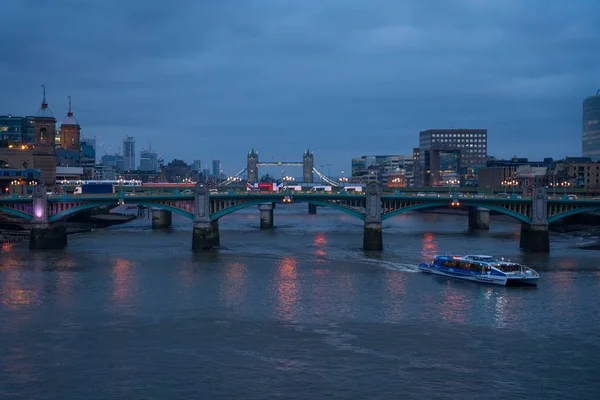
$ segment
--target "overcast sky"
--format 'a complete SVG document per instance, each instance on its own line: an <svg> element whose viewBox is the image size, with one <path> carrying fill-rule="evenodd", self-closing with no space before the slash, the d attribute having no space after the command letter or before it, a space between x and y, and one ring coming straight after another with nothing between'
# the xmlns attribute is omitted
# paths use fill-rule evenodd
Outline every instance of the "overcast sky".
<svg viewBox="0 0 600 400"><path fill-rule="evenodd" d="M41 97L40 84L46 84L49 104L59 122L67 113L67 95L73 96L73 108L85 135L99 137L99 156L119 150L125 133L136 137L136 151L151 144L167 161L176 158L206 162L219 157L226 173L232 174L245 167L245 154L254 146L263 160L297 161L307 147L314 151L316 166L331 164L331 175L350 168L350 158L368 154L410 154L418 142L418 132L430 128L488 128L490 154L499 157L521 156L532 158L574 156L581 155L582 100L600 88L600 2L596 0L363 0L70 0L1 0L0 11L0 114L32 115L38 110ZM290 170L291 175L301 175L301 170Z"/></svg>

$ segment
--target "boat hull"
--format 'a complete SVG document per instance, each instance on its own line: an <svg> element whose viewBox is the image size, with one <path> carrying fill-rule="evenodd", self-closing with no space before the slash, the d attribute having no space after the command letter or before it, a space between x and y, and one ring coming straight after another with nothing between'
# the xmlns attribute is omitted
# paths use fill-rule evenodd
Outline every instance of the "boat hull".
<svg viewBox="0 0 600 400"><path fill-rule="evenodd" d="M511 277L488 274L472 274L466 271L458 270L453 270L438 268L425 264L421 264L418 268L421 272L451 278L473 282L501 286L536 286L538 278L536 277Z"/></svg>

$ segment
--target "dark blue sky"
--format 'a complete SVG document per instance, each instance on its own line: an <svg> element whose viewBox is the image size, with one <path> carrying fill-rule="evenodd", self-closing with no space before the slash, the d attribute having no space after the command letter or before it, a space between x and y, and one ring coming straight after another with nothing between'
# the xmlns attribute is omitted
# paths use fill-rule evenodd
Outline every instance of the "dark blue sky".
<svg viewBox="0 0 600 400"><path fill-rule="evenodd" d="M401 1L395 0L322 0L318 1L240 0L126 0L57 0L53 1L3 0L0 28L0 113L33 114L39 108L41 83L47 84L49 105L59 121L67 113L67 95L73 96L74 112L87 136L99 136L100 155L117 150L125 133L136 137L138 151L149 143L168 160L177 157L185 160L221 158L224 171L233 174L245 166L245 154L254 146L263 160L299 160L307 146L314 150L316 165L332 164L331 173L349 169L350 158L366 154L409 154L418 143L418 131L430 128L460 127L489 129L489 154L501 157L516 155L533 158L581 155L581 101L600 88L600 3L596 0Z"/></svg>

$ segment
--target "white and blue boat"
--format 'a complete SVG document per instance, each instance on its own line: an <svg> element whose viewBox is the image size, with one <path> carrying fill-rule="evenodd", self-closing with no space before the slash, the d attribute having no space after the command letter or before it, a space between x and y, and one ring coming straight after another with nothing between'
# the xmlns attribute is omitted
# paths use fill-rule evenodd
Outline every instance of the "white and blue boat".
<svg viewBox="0 0 600 400"><path fill-rule="evenodd" d="M421 272L481 283L491 284L503 286L536 286L539 279L539 274L534 270L524 265L485 255L468 255L464 256L446 255L438 255L429 263L421 263L418 267Z"/></svg>

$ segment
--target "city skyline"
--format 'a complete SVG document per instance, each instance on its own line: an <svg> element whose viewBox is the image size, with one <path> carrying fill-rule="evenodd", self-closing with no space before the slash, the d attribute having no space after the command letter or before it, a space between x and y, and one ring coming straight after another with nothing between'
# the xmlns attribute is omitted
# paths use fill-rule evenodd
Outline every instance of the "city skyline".
<svg viewBox="0 0 600 400"><path fill-rule="evenodd" d="M533 159L581 155L582 100L600 88L596 72L600 54L593 51L600 29L594 21L600 6L591 0L574 3L530 1L525 4L510 2L483 5L464 0L431 8L422 3L399 4L391 1L287 5L268 1L239 3L234 9L220 2L164 4L144 1L144 12L139 14L140 2L117 3L113 1L83 4L57 3L37 5L34 13L23 2L9 1L3 8L12 15L28 14L27 27L14 17L0 27L2 53L12 55L0 64L4 96L0 97L0 114L33 115L40 101L40 84L46 84L49 104L59 122L67 112L67 96L73 95L73 110L85 134L116 150L125 135L134 136L139 143L152 142L155 149L167 160L220 159L225 172L232 175L244 166L246 152L255 147L263 160L297 161L307 146L314 150L316 167L327 162L333 171L349 170L349 159L366 154L409 154L418 143L419 131L455 128L488 129L489 137L488 155L507 158L516 155Z"/></svg>

